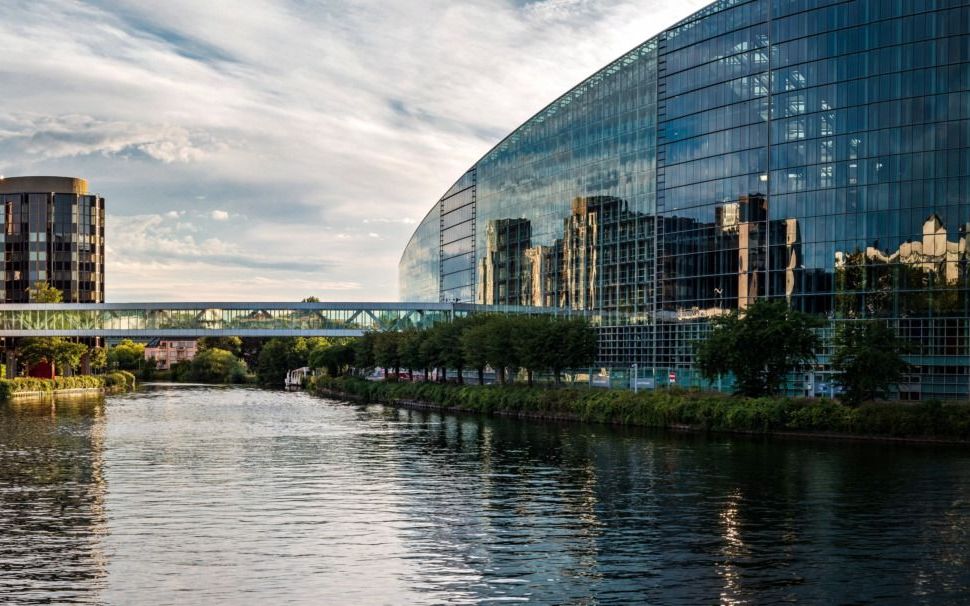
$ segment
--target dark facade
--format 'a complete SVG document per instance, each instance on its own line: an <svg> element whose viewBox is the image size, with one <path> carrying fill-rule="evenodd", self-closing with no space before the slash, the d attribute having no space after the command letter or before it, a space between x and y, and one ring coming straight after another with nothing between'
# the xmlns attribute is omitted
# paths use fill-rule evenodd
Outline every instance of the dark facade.
<svg viewBox="0 0 970 606"><path fill-rule="evenodd" d="M691 365L692 342L704 335L710 317L764 298L784 299L795 308L825 316L834 323L872 317L887 319L915 344L914 370L899 394L907 398L970 396L970 301L967 232L970 227L970 0L721 0L691 16L608 65L523 124L474 165L427 215L402 256L400 297L567 307L587 310L601 329L602 366L622 370L635 363L663 377L675 371L681 383L696 381ZM817 372L793 379L792 390L816 393L827 381L824 355Z"/></svg>
<svg viewBox="0 0 970 606"><path fill-rule="evenodd" d="M2 206L3 268L0 295L0 301L7 303L29 303L29 289L35 282L44 282L62 291L64 302L91 303L104 303L104 199L87 191L87 183L84 179L53 177L17 177L0 179L0 202Z"/></svg>

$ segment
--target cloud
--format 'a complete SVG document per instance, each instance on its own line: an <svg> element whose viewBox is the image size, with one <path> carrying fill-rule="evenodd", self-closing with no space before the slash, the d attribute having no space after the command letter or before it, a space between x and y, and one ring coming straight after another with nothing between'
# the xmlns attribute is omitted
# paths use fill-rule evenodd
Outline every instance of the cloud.
<svg viewBox="0 0 970 606"><path fill-rule="evenodd" d="M3 129L0 148L5 155L17 154L23 157L50 160L97 154L104 156L143 156L166 163L198 161L208 152L219 147L212 137L201 131L192 132L179 126L101 120L88 115L72 114L54 117L25 114L7 116L1 125Z"/></svg>
<svg viewBox="0 0 970 606"><path fill-rule="evenodd" d="M228 220L230 216L228 212L223 210L214 210L210 212L210 216L213 220L220 221L224 221Z"/></svg>
<svg viewBox="0 0 970 606"><path fill-rule="evenodd" d="M327 0L319 2L248 0L243 5L181 0L150 4L134 0L44 1L13 0L5 4L0 39L18 41L5 46L0 72L0 175L57 174L84 176L108 202L108 299L113 301L162 297L207 298L207 292L238 299L314 294L380 300L395 299L396 262L416 223L460 174L512 129L589 74L658 31L706 4L708 0L502 0L385 2L376 0ZM320 293L306 292L310 284L320 284Z"/></svg>

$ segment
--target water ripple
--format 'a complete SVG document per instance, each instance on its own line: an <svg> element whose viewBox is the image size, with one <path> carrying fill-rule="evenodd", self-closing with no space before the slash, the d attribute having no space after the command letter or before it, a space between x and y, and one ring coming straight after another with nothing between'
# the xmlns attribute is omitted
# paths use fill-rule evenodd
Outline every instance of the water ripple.
<svg viewBox="0 0 970 606"><path fill-rule="evenodd" d="M824 444L702 437L485 419L331 402L302 394L199 387L171 387L101 400L0 406L0 602L18 604L302 604L656 603L958 603L970 595L970 453L961 450L924 447Z"/></svg>

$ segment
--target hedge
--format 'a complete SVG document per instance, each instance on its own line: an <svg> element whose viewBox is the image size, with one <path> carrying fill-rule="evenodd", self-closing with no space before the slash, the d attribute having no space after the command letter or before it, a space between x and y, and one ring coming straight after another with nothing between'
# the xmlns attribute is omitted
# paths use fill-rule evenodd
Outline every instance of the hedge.
<svg viewBox="0 0 970 606"><path fill-rule="evenodd" d="M98 389L107 388L114 391L125 391L135 389L135 378L132 373L125 371L116 371L103 376L82 375L57 377L53 380L29 377L19 377L12 379L0 379L0 400L8 400L13 394L32 392L42 392L51 393L57 391L77 389Z"/></svg>
<svg viewBox="0 0 970 606"><path fill-rule="evenodd" d="M449 384L375 382L350 377L332 378L320 377L312 387L319 392L330 390L355 396L369 402L419 401L442 407L472 412L509 414L650 427L684 427L712 431L740 431L767 434L775 432L833 433L851 436L887 437L970 441L970 404L933 401L919 403L877 402L851 407L829 399L764 398L745 398L716 393L673 389L633 393L628 391L579 388L530 388L526 386L465 386Z"/></svg>

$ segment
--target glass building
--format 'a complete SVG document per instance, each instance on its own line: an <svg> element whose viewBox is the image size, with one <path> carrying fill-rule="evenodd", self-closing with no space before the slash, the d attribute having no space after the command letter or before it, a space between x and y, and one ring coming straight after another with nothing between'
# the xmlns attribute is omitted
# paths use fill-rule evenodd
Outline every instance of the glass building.
<svg viewBox="0 0 970 606"><path fill-rule="evenodd" d="M0 214L3 261L0 270L0 303L29 303L29 288L37 282L44 282L62 291L64 302L87 303L100 303L104 301L104 198L88 193L88 185L84 179L56 177L17 177L0 179Z"/></svg>
<svg viewBox="0 0 970 606"><path fill-rule="evenodd" d="M828 317L827 337L838 323L881 317L914 343L913 370L899 390L903 399L970 397L970 302L967 233L970 228L970 0L720 0L638 46L563 95L501 141L456 182L422 220L400 261L400 292L403 299L567 307L587 311L601 333L601 365L620 377L633 364L662 382L700 383L691 366L693 343L706 332L709 318L763 298L783 299L795 308ZM794 393L825 394L831 383L823 354L815 370L791 379Z"/></svg>

